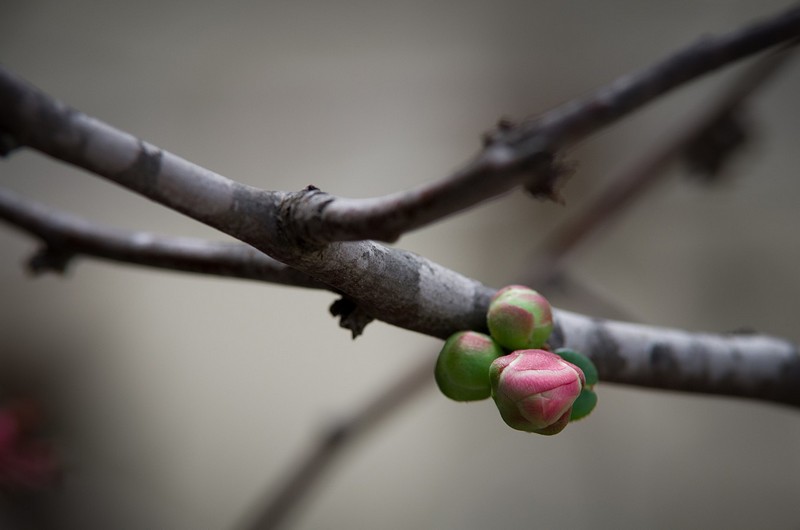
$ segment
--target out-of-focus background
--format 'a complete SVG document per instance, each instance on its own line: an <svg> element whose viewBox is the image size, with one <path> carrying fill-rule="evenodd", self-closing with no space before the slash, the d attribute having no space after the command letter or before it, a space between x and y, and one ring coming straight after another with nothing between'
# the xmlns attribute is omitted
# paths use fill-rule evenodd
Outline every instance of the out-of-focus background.
<svg viewBox="0 0 800 530"><path fill-rule="evenodd" d="M359 197L388 193L443 176L477 152L481 134L501 117L522 118L573 98L653 61L705 34L722 32L782 9L781 1L371 2L148 2L27 0L6 3L0 20L0 62L76 108L233 179L268 189L294 190L312 184L337 195ZM0 380L12 385L17 372L27 374L48 398L55 436L68 467L61 489L43 504L58 528L229 528L292 468L327 425L363 404L416 363L436 355L441 341L374 322L356 342L328 315L329 293L165 272L79 259L65 276L28 277L21 264L37 247L29 237L0 225ZM757 528L799 528L800 413L769 404L601 385L597 412L553 438L520 433L505 427L491 402L456 404L440 395L430 387L373 434L350 449L292 520L295 528ZM759 136L739 157L727 182L712 189L694 184L675 171L648 196L573 257L569 271L642 322L714 332L748 327L798 340L800 224L799 63L789 67L751 102ZM402 238L397 244L495 287L517 281L535 261L534 248L550 230L571 216L619 170L704 106L733 70L692 85L579 146L571 157L580 163L565 192L566 207L537 202L517 192ZM0 186L109 226L219 239L222 235L76 169L23 150L0 164ZM580 300L558 299L559 305L585 311Z"/></svg>

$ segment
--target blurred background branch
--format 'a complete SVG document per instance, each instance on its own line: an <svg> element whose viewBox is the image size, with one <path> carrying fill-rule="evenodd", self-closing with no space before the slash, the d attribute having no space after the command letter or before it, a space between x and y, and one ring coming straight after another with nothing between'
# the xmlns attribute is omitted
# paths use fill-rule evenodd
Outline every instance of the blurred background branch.
<svg viewBox="0 0 800 530"><path fill-rule="evenodd" d="M793 56L796 44L795 40L791 45L773 52L760 59L726 87L723 93L710 98L708 106L698 116L693 116L676 132L660 140L655 148L619 174L614 176L589 205L584 205L579 214L557 228L535 252L534 272L528 275L523 283L534 285L545 285L556 282L564 267L566 259L575 247L598 232L614 219L625 212L641 194L647 191L664 176L668 165L683 156L696 161L691 167L697 171L704 170L708 175L706 180L719 179L726 163L740 145L716 145L712 135L721 125L730 124L730 116L739 112L749 96L771 78ZM706 154L702 158L715 162L702 164L698 159L701 152Z"/></svg>

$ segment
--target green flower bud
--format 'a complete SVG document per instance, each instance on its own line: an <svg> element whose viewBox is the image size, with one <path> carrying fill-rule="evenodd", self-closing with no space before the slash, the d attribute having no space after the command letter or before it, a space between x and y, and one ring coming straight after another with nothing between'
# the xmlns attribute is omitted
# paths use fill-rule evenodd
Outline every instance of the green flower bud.
<svg viewBox="0 0 800 530"><path fill-rule="evenodd" d="M491 300L487 316L487 325L493 338L501 345L510 350L537 349L543 347L550 335L553 325L551 306L547 300L539 293L525 286L513 285L499 290Z"/></svg>
<svg viewBox="0 0 800 530"><path fill-rule="evenodd" d="M586 356L574 350L566 348L560 348L553 352L565 360L579 367L584 373L586 384L573 406L570 421L574 421L580 419L589 415L596 406L598 399L592 388L599 380L598 372L596 367L592 361Z"/></svg>
<svg viewBox="0 0 800 530"><path fill-rule="evenodd" d="M586 356L576 351L566 348L559 348L553 352L565 360L577 366L583 371L586 381L586 385L591 387L598 383L599 377L597 369L593 362Z"/></svg>
<svg viewBox="0 0 800 530"><path fill-rule="evenodd" d="M491 386L489 378L489 367L494 360L504 354L502 349L490 336L472 331L463 331L454 334L446 341L438 357L435 369L435 380L442 393L453 400L460 401L472 401L485 399L489 397L491 392Z"/></svg>
<svg viewBox="0 0 800 530"><path fill-rule="evenodd" d="M587 388L583 388L580 394L574 403L569 421L574 421L588 416L596 406L597 402L597 396L594 391Z"/></svg>

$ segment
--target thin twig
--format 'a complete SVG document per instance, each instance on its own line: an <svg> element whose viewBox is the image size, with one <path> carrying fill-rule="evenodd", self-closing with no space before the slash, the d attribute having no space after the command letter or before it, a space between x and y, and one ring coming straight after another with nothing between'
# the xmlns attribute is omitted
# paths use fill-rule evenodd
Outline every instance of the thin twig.
<svg viewBox="0 0 800 530"><path fill-rule="evenodd" d="M661 141L655 150L623 171L609 183L591 203L584 208L579 215L561 226L549 236L535 253L537 264L536 270L527 278L531 285L546 285L556 280L568 255L572 253L578 245L584 242L623 212L665 175L670 163L682 156L689 145L696 141L699 134L741 105L744 100L764 84L788 61L795 49L794 45L776 51L765 56L729 85L725 92L711 101L708 108L696 116L665 140Z"/></svg>
<svg viewBox="0 0 800 530"><path fill-rule="evenodd" d="M263 500L258 500L248 516L239 526L242 530L265 530L277 528L296 510L343 451L374 430L378 425L396 412L422 390L429 387L432 380L433 366L433 358L428 358L414 366L399 379L359 410L328 428L315 445L300 459L298 464L279 485L275 491L269 491Z"/></svg>
<svg viewBox="0 0 800 530"><path fill-rule="evenodd" d="M372 239L394 241L403 233L420 227L508 191L526 181L529 188L538 189L552 185L552 161L556 151L569 146L604 128L669 91L729 63L800 35L800 7L797 6L773 18L715 38L707 37L638 72L624 76L584 99L570 101L531 121L514 126L504 123L489 138L488 145L474 160L449 177L423 185L412 190L377 198L359 199L342 199L317 191L300 195L297 201L299 205L308 204L295 219L309 240L320 241Z"/></svg>
<svg viewBox="0 0 800 530"><path fill-rule="evenodd" d="M42 240L45 247L30 260L34 273L49 268L61 272L72 258L82 255L119 262L179 271L254 280L286 285L331 290L328 286L272 258L245 244L236 242L213 242L200 239L159 236L144 232L132 232L103 227L23 198L7 190L0 189L0 219Z"/></svg>

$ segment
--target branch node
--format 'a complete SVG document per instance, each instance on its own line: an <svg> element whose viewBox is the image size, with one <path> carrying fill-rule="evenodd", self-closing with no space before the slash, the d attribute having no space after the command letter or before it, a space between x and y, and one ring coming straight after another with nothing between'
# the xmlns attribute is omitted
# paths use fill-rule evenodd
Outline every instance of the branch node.
<svg viewBox="0 0 800 530"><path fill-rule="evenodd" d="M724 176L725 170L735 153L748 143L751 138L749 123L742 109L738 106L726 111L697 133L695 137L688 143L683 155L685 164L691 175L706 184L713 184L719 182Z"/></svg>
<svg viewBox="0 0 800 530"><path fill-rule="evenodd" d="M46 245L40 249L30 257L27 263L27 268L29 273L34 276L38 276L47 272L51 272L63 275L75 254L71 251L62 248L58 248L50 245Z"/></svg>
<svg viewBox="0 0 800 530"><path fill-rule="evenodd" d="M517 123L509 118L507 117L501 117L498 121L494 129L492 129L482 134L481 138L483 147L485 148L498 143L505 143L508 135L511 131L517 127Z"/></svg>
<svg viewBox="0 0 800 530"><path fill-rule="evenodd" d="M327 193L312 185L309 185L297 192L289 193L281 202L279 209L279 221L278 226L284 238L292 245L306 251L311 251L327 244L326 235L323 231L326 225L322 218L324 212L327 206L336 199Z"/></svg>
<svg viewBox="0 0 800 530"><path fill-rule="evenodd" d="M340 327L351 330L353 340L362 334L364 329L374 318L365 311L353 300L344 296L336 301L330 306L329 312L335 317L340 317Z"/></svg>
<svg viewBox="0 0 800 530"><path fill-rule="evenodd" d="M561 192L568 181L575 172L577 167L577 163L565 160L560 156L552 153L544 152L537 156L531 164L532 177L524 184L525 190L535 198L541 200L550 200L564 206L565 200Z"/></svg>

